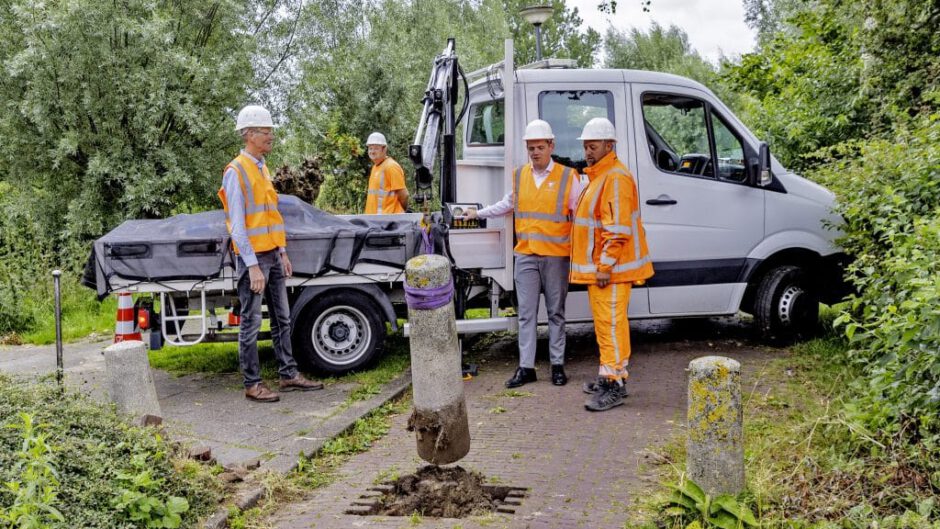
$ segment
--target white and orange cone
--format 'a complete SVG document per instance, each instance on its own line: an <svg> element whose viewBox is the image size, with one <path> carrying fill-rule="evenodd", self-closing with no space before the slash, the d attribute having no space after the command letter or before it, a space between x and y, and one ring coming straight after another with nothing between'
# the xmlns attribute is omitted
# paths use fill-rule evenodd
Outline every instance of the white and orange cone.
<svg viewBox="0 0 940 529"><path fill-rule="evenodd" d="M116 326L113 344L116 343L133 340L142 341L142 336L136 326L134 315L134 308L132 295L129 293L119 293L116 320Z"/></svg>

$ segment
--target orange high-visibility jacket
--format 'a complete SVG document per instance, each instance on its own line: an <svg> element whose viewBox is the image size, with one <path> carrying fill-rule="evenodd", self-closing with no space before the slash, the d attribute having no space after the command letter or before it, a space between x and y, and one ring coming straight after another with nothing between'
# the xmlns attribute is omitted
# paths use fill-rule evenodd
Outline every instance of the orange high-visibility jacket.
<svg viewBox="0 0 940 529"><path fill-rule="evenodd" d="M277 209L278 198L266 165L262 166L261 171L253 160L244 154L240 154L226 166L224 173L230 168L235 169L245 201L245 222L250 244L255 253L269 251L279 247L286 248L286 235L283 219ZM226 195L223 187L219 189L218 194L225 211L227 228L231 234L231 226ZM238 248L232 243L233 249L238 254Z"/></svg>
<svg viewBox="0 0 940 529"><path fill-rule="evenodd" d="M571 168L555 163L552 170L540 187L536 187L531 162L514 171L514 224L517 241L514 251L523 254L566 257L570 255L571 212L569 202L573 179L578 177L577 172Z"/></svg>
<svg viewBox="0 0 940 529"><path fill-rule="evenodd" d="M578 203L573 226L570 283L596 284L596 275L598 271L611 273L610 283L626 283L644 280L653 275L653 268L648 252L644 229L640 217L636 186L630 172L617 158L615 153L611 152L594 165L584 170L590 180Z"/></svg>
<svg viewBox="0 0 940 529"><path fill-rule="evenodd" d="M396 191L400 190L405 188L404 174L400 165L391 157L387 157L379 164L373 164L370 174L367 199L365 209L365 214L391 214L404 213L405 211L397 197Z"/></svg>

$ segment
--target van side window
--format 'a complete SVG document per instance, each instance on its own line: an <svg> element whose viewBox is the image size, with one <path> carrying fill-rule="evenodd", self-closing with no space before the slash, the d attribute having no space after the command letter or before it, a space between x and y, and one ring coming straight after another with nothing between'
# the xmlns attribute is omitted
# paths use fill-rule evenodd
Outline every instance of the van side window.
<svg viewBox="0 0 940 529"><path fill-rule="evenodd" d="M468 146L497 145L504 145L504 100L496 100L475 104L470 107L468 130Z"/></svg>
<svg viewBox="0 0 940 529"><path fill-rule="evenodd" d="M614 117L614 100L611 92L599 90L563 90L559 91L544 91L539 94L539 117L551 125L555 138L555 147L554 156L567 165L575 165L584 160L583 142L577 140L585 124L591 119L597 117L606 117L617 126Z"/></svg>
<svg viewBox="0 0 940 529"><path fill-rule="evenodd" d="M705 106L704 102L695 98L670 94L647 93L642 96L644 123L647 135L647 144L651 157L658 168L663 171L708 177L714 177Z"/></svg>
<svg viewBox="0 0 940 529"><path fill-rule="evenodd" d="M728 126L720 115L712 111L712 124L718 163L718 175L720 179L743 183L747 177L745 169L745 155L742 141L732 129Z"/></svg>

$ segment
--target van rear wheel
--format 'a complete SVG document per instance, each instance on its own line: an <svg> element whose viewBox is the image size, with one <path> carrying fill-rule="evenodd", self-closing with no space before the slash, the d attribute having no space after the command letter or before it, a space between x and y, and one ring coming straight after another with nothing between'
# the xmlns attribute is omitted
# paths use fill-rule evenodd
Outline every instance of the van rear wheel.
<svg viewBox="0 0 940 529"><path fill-rule="evenodd" d="M769 270L762 278L757 288L753 313L759 337L766 342L778 344L787 343L812 336L818 328L819 308L819 295L803 268L791 265L784 265Z"/></svg>
<svg viewBox="0 0 940 529"><path fill-rule="evenodd" d="M370 298L360 291L344 290L329 292L314 299L300 314L293 335L294 349L299 352L298 359L304 367L326 375L340 375L370 366L381 354L386 336L386 325L377 306Z"/></svg>

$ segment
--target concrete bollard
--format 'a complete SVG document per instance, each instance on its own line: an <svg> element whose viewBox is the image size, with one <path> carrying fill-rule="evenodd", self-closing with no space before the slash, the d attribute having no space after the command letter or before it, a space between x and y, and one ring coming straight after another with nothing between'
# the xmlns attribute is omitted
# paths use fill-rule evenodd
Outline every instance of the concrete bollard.
<svg viewBox="0 0 940 529"><path fill-rule="evenodd" d="M745 489L745 479L743 435L743 415L740 382L740 364L735 360L717 355L694 359L689 365L688 404L687 476L710 495L737 494Z"/></svg>
<svg viewBox="0 0 940 529"><path fill-rule="evenodd" d="M113 344L104 350L107 386L111 400L116 404L118 412L130 415L137 419L145 415L163 416L158 399L145 345L142 341L132 340Z"/></svg>
<svg viewBox="0 0 940 529"><path fill-rule="evenodd" d="M415 303L409 301L410 346L414 409L407 428L415 432L419 457L433 464L442 465L458 461L469 452L470 440L468 421L461 370L461 357L457 339L454 305L452 298L445 305L430 309L414 308ZM409 260L406 265L406 281L410 288L423 290L438 289L449 284L451 277L450 263L445 257L436 255L422 255Z"/></svg>

